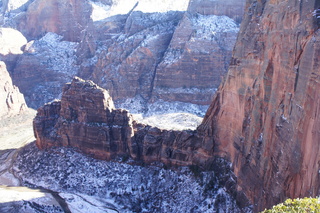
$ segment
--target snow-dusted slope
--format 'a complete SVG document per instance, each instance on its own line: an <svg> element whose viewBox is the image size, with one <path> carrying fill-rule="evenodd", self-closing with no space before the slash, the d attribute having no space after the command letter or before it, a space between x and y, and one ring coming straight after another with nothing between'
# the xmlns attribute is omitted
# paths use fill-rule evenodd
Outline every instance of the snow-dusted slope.
<svg viewBox="0 0 320 213"><path fill-rule="evenodd" d="M10 28L0 28L0 53L1 55L14 54L21 54L23 53L21 49L23 45L24 45L27 43L27 39L18 31L14 29Z"/></svg>
<svg viewBox="0 0 320 213"><path fill-rule="evenodd" d="M46 151L41 151L36 148L34 144L30 144L21 151L14 166L14 171L26 185L33 186L38 186L58 192L62 198L64 197L70 209L76 212L87 212L94 207L100 211L115 210L119 212L164 212L168 213L173 212L177 213L181 212L212 212L216 211L223 212L240 212L234 200L219 183L228 176L225 174L216 174L213 172L200 172L198 168L194 167L190 168L185 167L174 170L166 169L156 166L144 166L132 165L125 163L126 159L122 159L122 163L118 162L108 162L96 160L78 153L71 149L65 148L57 148Z"/></svg>
<svg viewBox="0 0 320 213"><path fill-rule="evenodd" d="M19 57L18 61L14 65L14 72L12 72L13 80L19 87L24 94L29 107L38 108L38 103L45 103L51 101L56 98L58 98L62 90L62 86L69 81L78 73L79 67L77 64L76 52L77 42L62 41L62 36L49 32L38 40L30 41L26 46L23 54Z"/></svg>

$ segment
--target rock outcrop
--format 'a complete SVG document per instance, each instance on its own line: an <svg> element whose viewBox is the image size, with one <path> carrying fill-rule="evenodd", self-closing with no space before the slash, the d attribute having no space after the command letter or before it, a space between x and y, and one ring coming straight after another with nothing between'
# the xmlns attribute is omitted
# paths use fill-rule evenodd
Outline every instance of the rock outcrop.
<svg viewBox="0 0 320 213"><path fill-rule="evenodd" d="M306 197L319 195L320 185L319 175L320 155L319 130L320 126L319 107L320 99L319 95L320 55L320 40L319 27L314 12L320 6L320 2L315 0L287 1L257 1L249 0L233 55L232 61L225 81L218 91L199 129L215 144L214 154L229 159L232 163L235 174L238 178L238 190L242 190L254 205L255 212L271 206L282 201L286 198Z"/></svg>
<svg viewBox="0 0 320 213"><path fill-rule="evenodd" d="M9 116L18 114L22 112L27 109L27 106L24 99L23 95L20 93L18 88L12 84L12 81L10 76L7 70L6 71L6 66L4 62L0 61L0 117L5 116Z"/></svg>
<svg viewBox="0 0 320 213"><path fill-rule="evenodd" d="M196 162L203 165L210 159L205 153L201 151L200 146L201 141L194 131L169 131L137 123L128 111L120 109L115 109L113 102L107 91L99 87L91 81L85 81L75 76L72 82L66 85L63 90L61 101L56 101L49 103L38 109L38 113L34 121L34 129L38 147L43 149L60 146L69 146L78 148L84 152L98 158L109 160L119 156L129 156L136 160L148 163L155 162L162 162L171 165L190 165Z"/></svg>
<svg viewBox="0 0 320 213"><path fill-rule="evenodd" d="M236 192L236 179L231 172L229 163L221 158L212 155L213 145L211 141L200 135L195 131L187 130L181 131L165 130L139 123L134 120L128 111L121 109L115 109L112 100L107 91L99 87L91 81L85 81L75 76L72 82L67 84L64 88L61 101L56 101L49 103L38 109L37 115L34 120L33 124L37 147L41 149L46 149L63 146L68 147L73 147L93 157L106 160L123 159L132 159L139 163L148 164L156 164L170 166L194 166L195 170L203 169L207 169L215 172L217 180L238 202L240 208L250 209L248 202L243 194Z"/></svg>

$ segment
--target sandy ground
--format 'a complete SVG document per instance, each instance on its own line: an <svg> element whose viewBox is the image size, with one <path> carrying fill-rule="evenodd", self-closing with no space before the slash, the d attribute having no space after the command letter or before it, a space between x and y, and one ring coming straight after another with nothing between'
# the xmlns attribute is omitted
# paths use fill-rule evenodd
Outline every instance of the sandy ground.
<svg viewBox="0 0 320 213"><path fill-rule="evenodd" d="M38 190L20 186L21 185L20 181L12 172L12 168L13 162L16 158L18 149L31 142L35 140L33 133L32 122L37 111L30 109L23 114L4 118L3 116L0 120L0 211L13 208L13 207L9 205L17 205L14 203L28 200L33 201L37 200L37 203L41 203L45 205L59 205L50 193L45 193ZM4 203L8 203L4 206L3 208Z"/></svg>
<svg viewBox="0 0 320 213"><path fill-rule="evenodd" d="M33 134L32 121L36 113L36 111L31 109L21 115L18 115L5 118L0 118L0 150L4 150L17 149L21 147L30 142L34 141L35 139Z"/></svg>
<svg viewBox="0 0 320 213"><path fill-rule="evenodd" d="M35 139L33 135L32 121L37 111L31 109L20 115L13 116L7 117L2 117L0 120L0 185L13 186L19 186L20 184L19 180L12 174L11 169L13 162L16 157L18 149L31 142ZM3 193L4 189L0 193Z"/></svg>

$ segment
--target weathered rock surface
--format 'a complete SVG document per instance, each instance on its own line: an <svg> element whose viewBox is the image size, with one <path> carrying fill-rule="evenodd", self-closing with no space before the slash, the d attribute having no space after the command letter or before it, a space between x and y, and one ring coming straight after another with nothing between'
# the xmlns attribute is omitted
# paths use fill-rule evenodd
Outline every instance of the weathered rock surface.
<svg viewBox="0 0 320 213"><path fill-rule="evenodd" d="M18 88L12 84L12 81L10 76L7 70L6 71L6 66L4 62L0 61L0 117L5 116L15 115L20 113L27 109L27 106L24 99L23 95L20 93Z"/></svg>
<svg viewBox="0 0 320 213"><path fill-rule="evenodd" d="M11 26L23 33L28 40L39 39L48 32L56 33L62 36L64 40L75 42L79 42L81 40L82 32L93 23L90 17L92 9L90 4L86 1L76 1L72 0L68 1L62 0L35 0L33 1L26 2L27 5L21 5L22 11L20 10L17 16L10 20L5 24Z"/></svg>
<svg viewBox="0 0 320 213"><path fill-rule="evenodd" d="M198 13L193 13L188 11L184 15L174 33L169 46L165 53L164 57L160 64L157 66L152 96L153 101L160 99L168 101L177 101L186 102L203 105L208 105L211 101L216 88L218 88L222 78L227 71L229 64L234 43L239 29L234 20L226 16L218 16L211 14L202 15Z"/></svg>
<svg viewBox="0 0 320 213"><path fill-rule="evenodd" d="M38 109L37 116L34 121L34 128L38 148L45 149L50 147L65 146L76 147L86 153L102 159L112 159L118 156L129 156L136 160L140 160L148 163L157 161L175 165L189 165L196 161L199 163L205 164L208 160L206 155L199 149L201 141L194 131L175 131L163 130L138 123L134 121L128 111L114 108L113 102L107 91L97 86L91 81L84 81L76 77L72 82L64 87L61 101L55 101L44 106Z"/></svg>
<svg viewBox="0 0 320 213"><path fill-rule="evenodd" d="M77 60L76 49L79 43L75 42L63 41L63 37L53 33L48 33L38 40L28 42L24 47L24 53L19 56L18 60L11 64L8 68L11 72L14 83L19 86L19 87L24 94L29 107L38 108L39 103L46 103L53 100L61 95L61 89L65 83L69 82L79 71L79 67L76 63ZM4 57L8 60L8 55Z"/></svg>
<svg viewBox="0 0 320 213"><path fill-rule="evenodd" d="M17 57L8 56L3 59L6 63L15 83L25 95L29 107L37 108L47 102L59 97L60 87L75 75L92 80L108 90L117 104L122 103L130 97L134 103L141 103L141 111L145 111L158 101L165 102L179 102L209 105L212 99L212 95L219 84L222 76L226 73L238 30L238 23L243 13L244 0L235 2L230 0L234 5L228 9L222 0L212 2L207 0L191 1L188 7L188 1L167 1L159 3L158 1L141 1L136 6L130 1L121 0L117 1L70 1L52 0L48 1L38 0L32 0L5 10L5 26L15 27L25 35L29 42L22 54ZM90 17L95 18L99 12L104 11L107 18L93 23ZM60 38L48 40L48 32L51 38L54 32ZM215 10L202 10L210 4ZM175 11L178 7L188 11ZM51 64L61 65L59 69ZM54 54L59 50L58 57ZM149 7L154 4L158 6Z"/></svg>
<svg viewBox="0 0 320 213"><path fill-rule="evenodd" d="M116 23L114 17L99 23L99 35L110 39L105 50L98 54L98 62L94 66L92 73L79 74L82 78L91 79L109 90L115 101L136 97L135 102L142 100L146 104L161 100L172 102L176 101L207 105L211 102L214 91L218 86L222 77L227 71L233 46L239 29L236 21L228 17L221 10L218 14L217 10L198 13L199 8L208 3L208 1L195 2L191 1L186 12L146 13L139 12L136 7L130 14L119 16ZM241 9L244 5L244 1L239 1L236 5L239 9L236 14L241 17L243 13ZM215 8L223 7L221 1Z"/></svg>
<svg viewBox="0 0 320 213"><path fill-rule="evenodd" d="M199 130L208 135L214 146L214 153L228 159L232 162L234 171L238 179L238 190L242 190L254 205L255 212L271 206L282 201L286 198L317 196L320 192L319 168L320 162L320 155L319 130L320 125L319 110L320 97L318 92L320 87L319 83L320 35L314 11L320 6L320 2L315 0L277 1L272 0L262 1L256 1L248 0L245 15L234 51L232 60L227 77L224 83L219 89L213 101Z"/></svg>

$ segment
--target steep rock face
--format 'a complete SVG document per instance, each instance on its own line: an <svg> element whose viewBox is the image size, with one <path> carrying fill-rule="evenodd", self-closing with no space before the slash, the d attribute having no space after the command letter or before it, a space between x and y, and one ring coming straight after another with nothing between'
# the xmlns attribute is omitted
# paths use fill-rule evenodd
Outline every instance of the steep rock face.
<svg viewBox="0 0 320 213"><path fill-rule="evenodd" d="M78 43L74 42L62 41L63 37L53 33L48 33L38 40L28 42L23 49L23 54L19 55L18 60L11 64L7 69L11 72L12 78L16 85L18 85L21 90L24 94L29 107L38 108L40 103L46 103L53 100L61 95L61 89L65 83L69 82L71 78L78 73L79 67L76 63L77 59L76 50ZM4 56L8 60L9 56Z"/></svg>
<svg viewBox="0 0 320 213"><path fill-rule="evenodd" d="M89 78L108 89L115 101L120 102L127 98L138 98L134 101L142 101L146 104L161 100L170 102L177 101L205 105L210 103L215 89L219 85L222 76L226 73L231 56L232 49L239 29L235 20L224 15L222 11L208 11L202 14L197 11L209 2L206 1L190 2L186 12L144 13L139 11L140 3L128 14L110 18L97 24L98 34L109 40L103 42L106 46L102 52L98 54L98 61L93 68L82 68L86 70L91 70L91 72L84 72L79 75L84 78ZM244 1L239 1L234 7L238 7L237 16L242 17ZM224 7L221 1L217 1L216 8Z"/></svg>
<svg viewBox="0 0 320 213"><path fill-rule="evenodd" d="M34 0L27 6L26 11L18 14L13 20L13 22L9 23L25 35L28 40L35 39L39 39L48 32L53 32L63 36L63 39L68 41L79 42L81 37L82 31L86 29L86 27L93 23L90 17L92 8L90 4L86 1L78 1L72 0L68 1L60 0Z"/></svg>
<svg viewBox="0 0 320 213"><path fill-rule="evenodd" d="M74 78L71 84L67 84L64 88L61 103L56 101L48 104L38 110L38 118L34 121L35 131L38 147L43 148L54 146L71 146L79 148L87 153L93 154L97 157L110 159L112 155L124 153L127 149L128 142L132 134L132 129L131 118L127 111L115 109L112 100L107 91L97 86L90 81L86 82L78 78Z"/></svg>
<svg viewBox="0 0 320 213"><path fill-rule="evenodd" d="M69 146L76 147L85 152L99 158L106 159L111 159L120 155L128 155L137 160L142 160L146 162L162 161L168 163L171 158L173 164L183 165L191 164L194 159L201 160L198 156L193 156L191 147L197 146L197 141L194 132L190 131L179 132L162 130L136 123L132 118L128 111L114 108L113 102L107 91L99 87L90 81L84 81L76 76L73 81L64 87L61 101L56 101L49 103L38 109L37 117L34 121L34 128L38 147L44 149L55 146Z"/></svg>
<svg viewBox="0 0 320 213"><path fill-rule="evenodd" d="M188 11L184 15L182 19L174 32L173 37L161 63L157 66L153 92L153 101L160 99L168 101L178 101L204 105L210 104L215 90L219 85L223 76L227 71L231 56L233 46L239 29L234 20L226 16L217 16L213 14L202 15L198 13L193 13Z"/></svg>
<svg viewBox="0 0 320 213"><path fill-rule="evenodd" d="M0 117L5 116L18 114L22 112L27 109L27 108L23 95L20 93L18 88L12 84L12 81L10 76L6 68L6 66L4 62L0 61Z"/></svg>
<svg viewBox="0 0 320 213"><path fill-rule="evenodd" d="M10 26L17 29L23 33L29 41L21 56L17 57L13 54L2 59L7 63L9 72L12 74L14 83L18 86L25 95L29 107L37 108L47 102L59 97L60 87L72 78L75 74L85 79L90 79L109 90L116 103L122 103L129 98L136 104L141 103L140 112L145 112L157 101L165 102L188 103L198 104L207 106L211 101L212 95L219 84L222 76L226 73L231 56L231 52L239 28L237 22L242 15L243 0L239 1L232 6L233 15L226 10L222 0L213 1L216 9L204 12L200 9L212 4L212 0L191 1L188 7L188 1L165 1L161 2L145 0L140 2L136 5L131 1L122 0L116 1L68 1L52 0L48 1L38 0L32 0L12 6L9 2L4 2L3 8L7 7L4 14L5 26ZM106 19L98 20L99 13L105 13ZM57 34L59 38L47 39L53 37L53 33ZM100 21L92 22L91 17ZM59 69L53 64L61 65ZM179 9L185 11L173 11Z"/></svg>
<svg viewBox="0 0 320 213"><path fill-rule="evenodd" d="M115 100L135 97L136 95L140 95L146 100L150 99L152 90L156 66L161 60L169 44L176 25L181 18L182 12L170 12L163 14L146 14L138 12L132 12L129 16L125 15L117 17L116 22L112 19L106 22L98 23L98 27L100 36L99 40L103 41L104 46L100 47L101 51L97 52L96 56L98 59L96 64L94 64L93 71L90 75L79 75L82 77L91 79L110 91Z"/></svg>
<svg viewBox="0 0 320 213"><path fill-rule="evenodd" d="M319 112L319 74L320 37L317 22L314 11L320 6L319 1L297 1L276 1L272 0L262 1L255 1L249 0L234 51L232 60L227 77L224 83L219 89L198 131L208 136L215 145L214 153L229 159L233 164L233 168L238 180L238 190L243 190L254 205L255 211L268 207L289 197L319 196L320 183L319 176L320 155L319 134L318 130L320 123Z"/></svg>

